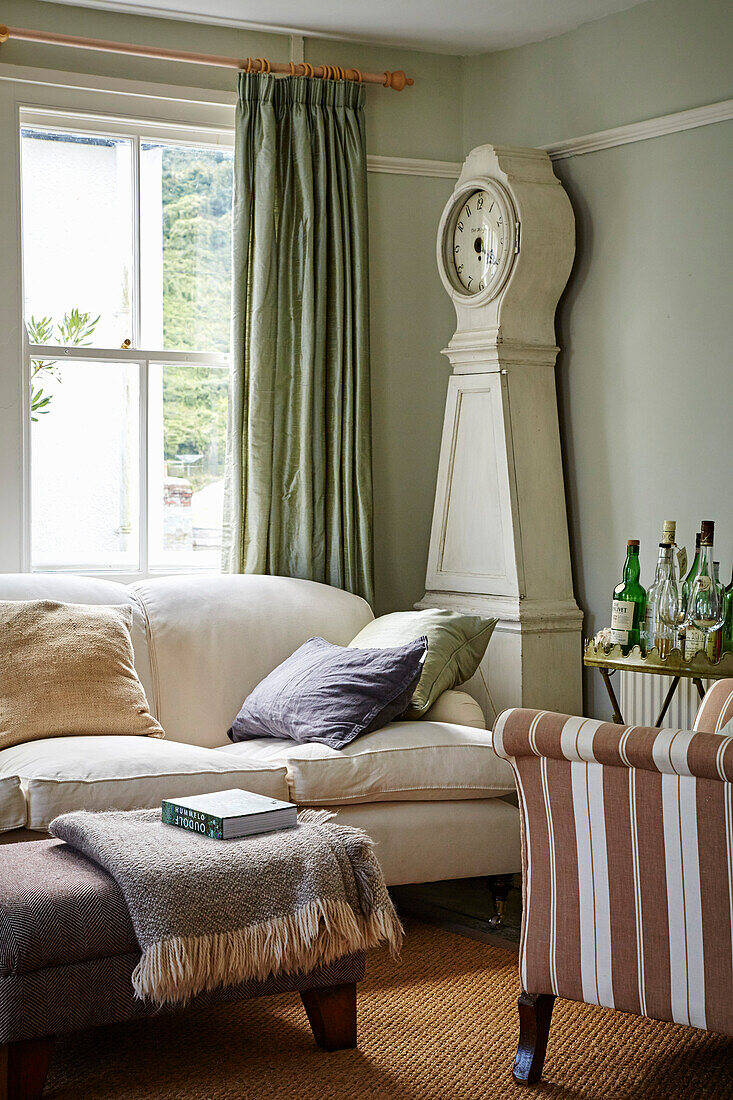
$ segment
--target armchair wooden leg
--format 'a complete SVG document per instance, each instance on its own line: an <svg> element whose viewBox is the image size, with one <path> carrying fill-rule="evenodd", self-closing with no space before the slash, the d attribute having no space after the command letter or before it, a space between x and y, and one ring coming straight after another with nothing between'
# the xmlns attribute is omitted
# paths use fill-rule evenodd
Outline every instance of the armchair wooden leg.
<svg viewBox="0 0 733 1100"><path fill-rule="evenodd" d="M541 1080L555 996L544 994L533 995L522 992L518 1000L520 1024L520 1033L518 1049L513 1068L513 1077L517 1083L527 1085Z"/></svg>
<svg viewBox="0 0 733 1100"><path fill-rule="evenodd" d="M53 1041L49 1037L16 1042L0 1046L0 1100L41 1100L51 1055Z"/></svg>
<svg viewBox="0 0 733 1100"><path fill-rule="evenodd" d="M317 1045L328 1051L332 1051L356 1047L357 1041L356 982L333 986L316 988L301 991L301 996Z"/></svg>

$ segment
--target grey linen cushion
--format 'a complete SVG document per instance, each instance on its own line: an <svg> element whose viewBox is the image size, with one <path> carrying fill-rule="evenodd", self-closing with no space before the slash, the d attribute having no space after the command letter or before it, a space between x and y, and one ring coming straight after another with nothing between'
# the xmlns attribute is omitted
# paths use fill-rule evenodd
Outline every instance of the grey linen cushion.
<svg viewBox="0 0 733 1100"><path fill-rule="evenodd" d="M402 646L384 649L354 649L334 645L319 637L310 639L265 678L246 699L228 734L233 742L266 737L290 739L298 743L319 742L335 749L342 748L362 734L381 728L406 710L421 674L427 648L427 639L422 637Z"/></svg>

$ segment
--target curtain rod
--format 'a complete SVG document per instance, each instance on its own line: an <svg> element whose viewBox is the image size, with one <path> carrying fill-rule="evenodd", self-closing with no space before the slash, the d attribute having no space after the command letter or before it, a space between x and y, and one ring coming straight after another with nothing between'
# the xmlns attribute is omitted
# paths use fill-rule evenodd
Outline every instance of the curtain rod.
<svg viewBox="0 0 733 1100"><path fill-rule="evenodd" d="M358 69L327 65L314 66L306 62L294 63L272 62L264 58L235 58L173 50L86 38L0 25L0 44L11 39L128 55L139 57L231 68L256 73L260 72L311 77L322 79L343 79L378 85L400 91L415 82L402 71L376 73L362 72Z"/></svg>

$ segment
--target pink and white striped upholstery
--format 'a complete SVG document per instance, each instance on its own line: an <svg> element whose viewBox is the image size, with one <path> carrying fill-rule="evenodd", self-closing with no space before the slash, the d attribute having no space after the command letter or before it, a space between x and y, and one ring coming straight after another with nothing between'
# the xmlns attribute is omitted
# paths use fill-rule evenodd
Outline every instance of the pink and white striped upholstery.
<svg viewBox="0 0 733 1100"><path fill-rule="evenodd" d="M524 905L519 967L523 989L530 994L550 994L733 1035L733 738L710 733L622 726L547 712L509 710L498 718L493 739L495 751L512 764L517 782L522 824Z"/></svg>

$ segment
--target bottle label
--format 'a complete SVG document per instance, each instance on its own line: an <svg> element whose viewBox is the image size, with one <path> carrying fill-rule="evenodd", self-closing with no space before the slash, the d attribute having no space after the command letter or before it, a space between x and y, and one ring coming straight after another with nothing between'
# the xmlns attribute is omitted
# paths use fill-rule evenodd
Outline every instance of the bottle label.
<svg viewBox="0 0 733 1100"><path fill-rule="evenodd" d="M705 574L696 576L696 585L699 591L704 592L709 591L712 586L712 581L711 577Z"/></svg>
<svg viewBox="0 0 733 1100"><path fill-rule="evenodd" d="M682 547L677 550L678 574L680 578L684 577L687 572L688 564L686 548Z"/></svg>
<svg viewBox="0 0 733 1100"><path fill-rule="evenodd" d="M611 630L611 643L624 645L628 644L628 633L633 629L634 621L634 612L635 606L634 602L614 599L612 603Z"/></svg>
<svg viewBox="0 0 733 1100"><path fill-rule="evenodd" d="M705 649L706 641L705 633L693 627L686 627L685 642L685 659L689 660L698 652Z"/></svg>

